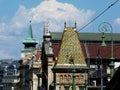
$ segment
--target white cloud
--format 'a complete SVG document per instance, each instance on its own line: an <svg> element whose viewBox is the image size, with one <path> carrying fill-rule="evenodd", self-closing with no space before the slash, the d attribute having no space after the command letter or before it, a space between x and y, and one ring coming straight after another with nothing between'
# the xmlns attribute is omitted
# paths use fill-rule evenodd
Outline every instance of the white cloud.
<svg viewBox="0 0 120 90"><path fill-rule="evenodd" d="M120 33L120 18L116 18L114 21L113 26L113 31L116 33Z"/></svg>
<svg viewBox="0 0 120 90"><path fill-rule="evenodd" d="M7 26L6 23L4 25L0 26L0 29L2 26L2 30L1 28L0 33L1 31L8 32L8 33L13 32L17 35L19 35L24 32L23 31L25 27L28 27L28 23L31 19L32 21L32 23L36 24L46 22L50 22L50 27L48 27L52 30L50 31L59 31L63 30L63 22L66 21L67 21L68 24L73 23L76 21L78 24L78 28L79 28L87 23L90 19L94 13L95 12L91 10L77 9L74 5L66 3L62 3L55 0L46 0L42 2L37 6L30 9L28 9L24 6L20 5L19 9L17 11L13 17L11 21L12 22L7 23ZM6 30L10 29L9 30L9 31Z"/></svg>
<svg viewBox="0 0 120 90"><path fill-rule="evenodd" d="M37 6L33 8L29 9L25 8L24 6L20 6L20 7L16 13L12 20L12 27L21 28L25 27L27 26L27 22L30 20L32 20L32 23L42 23L46 21L50 22L51 26L52 26L54 27L50 27L52 31L57 30L63 30L63 22L65 21L69 22L73 22L77 21L79 27L85 25L90 19L94 13L94 11L90 10L78 9L74 6L72 4L64 3L59 2L55 0L46 0L44 1ZM57 26L55 29L54 26ZM58 27L62 26L61 27L61 28Z"/></svg>
<svg viewBox="0 0 120 90"><path fill-rule="evenodd" d="M12 18L10 22L7 23L3 22L4 20L0 23L0 41L1 39L0 45L3 41L6 45L7 44L12 42L17 43L19 42L19 45L16 46L16 49L21 49L19 48L22 44L21 40L22 41L24 37L23 38L24 32L27 37L27 33L26 26L28 30L29 21L32 20L33 28L33 33L37 35L36 36L41 34L43 29L43 26L41 27L45 21L48 22L49 22L49 27L50 31L62 31L63 29L64 20L65 21L67 21L67 25L70 26L74 26L73 24L71 25L71 23L74 23L76 21L78 25L77 24L78 28L79 28L84 25L90 20L94 13L94 11L90 10L79 9L74 6L74 5L67 3L58 2L57 0L45 0L42 2L37 6L29 9L24 6L20 5L19 9L17 10L15 14ZM7 53L3 51L0 53L2 56L5 55L1 53ZM11 51L11 53L14 53L14 51ZM34 28L36 29L37 27L37 30L34 30ZM6 47L4 46L3 46L4 48ZM14 47L13 45L12 48ZM7 54L6 56L8 56Z"/></svg>
<svg viewBox="0 0 120 90"><path fill-rule="evenodd" d="M55 24L53 25L50 26L52 26L51 29L52 30L54 31L55 29L57 30L61 29L60 28L54 28L54 26L58 26L58 27L64 24L62 23L66 20L68 22L73 22L77 21L79 27L85 25L90 19L94 12L91 10L86 10L82 9L80 10L76 8L76 7L71 4L65 3L61 3L54 0L48 0L50 1L45 1L41 3L41 4L36 7L31 9L29 13L34 16L33 17L33 19L32 17L33 22L37 22L50 21L50 24L51 24ZM64 28L62 27L61 27L62 30Z"/></svg>
<svg viewBox="0 0 120 90"><path fill-rule="evenodd" d="M1 23L0 24L0 34L2 34L6 33L7 28L7 24L3 22Z"/></svg>
<svg viewBox="0 0 120 90"><path fill-rule="evenodd" d="M117 18L115 21L115 23L120 25L120 18Z"/></svg>

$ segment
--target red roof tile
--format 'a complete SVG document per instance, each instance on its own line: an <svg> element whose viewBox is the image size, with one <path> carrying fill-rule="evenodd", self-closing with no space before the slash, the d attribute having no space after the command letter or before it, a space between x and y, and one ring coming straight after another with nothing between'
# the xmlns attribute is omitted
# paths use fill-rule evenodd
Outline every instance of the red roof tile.
<svg viewBox="0 0 120 90"><path fill-rule="evenodd" d="M58 55L58 53L60 49L60 43L52 43L53 53L54 51L54 56L57 57Z"/></svg>
<svg viewBox="0 0 120 90"><path fill-rule="evenodd" d="M37 52L36 56L36 60L39 60L41 57L41 52Z"/></svg>
<svg viewBox="0 0 120 90"><path fill-rule="evenodd" d="M96 58L97 56L100 57L107 59L110 59L111 55L111 44L107 44L107 46L105 47L101 47L99 43L87 43L87 45L86 45L88 49L88 51L90 58ZM114 55L113 55L115 59L120 59L120 44L114 44L114 48L113 52L114 50ZM58 54L60 47L60 43L52 43L53 51L56 58L58 55ZM83 51L85 55L86 58L87 56L84 45L82 44Z"/></svg>

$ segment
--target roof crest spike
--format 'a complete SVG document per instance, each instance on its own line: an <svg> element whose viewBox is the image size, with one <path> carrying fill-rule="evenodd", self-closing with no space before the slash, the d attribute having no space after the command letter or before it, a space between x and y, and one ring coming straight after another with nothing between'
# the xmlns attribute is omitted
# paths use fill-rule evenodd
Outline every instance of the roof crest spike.
<svg viewBox="0 0 120 90"><path fill-rule="evenodd" d="M45 22L44 27L44 35L49 35L50 34L48 29L49 25L49 23L47 22Z"/></svg>
<svg viewBox="0 0 120 90"><path fill-rule="evenodd" d="M77 24L75 20L75 29Z"/></svg>
<svg viewBox="0 0 120 90"><path fill-rule="evenodd" d="M28 38L33 38L32 29L31 21L30 19L30 24L28 34Z"/></svg>
<svg viewBox="0 0 120 90"><path fill-rule="evenodd" d="M66 21L64 21L64 28L66 28Z"/></svg>
<svg viewBox="0 0 120 90"><path fill-rule="evenodd" d="M75 31L76 31L77 24L75 20L74 32Z"/></svg>
<svg viewBox="0 0 120 90"><path fill-rule="evenodd" d="M67 30L66 27L66 21L64 21L64 30L66 31Z"/></svg>

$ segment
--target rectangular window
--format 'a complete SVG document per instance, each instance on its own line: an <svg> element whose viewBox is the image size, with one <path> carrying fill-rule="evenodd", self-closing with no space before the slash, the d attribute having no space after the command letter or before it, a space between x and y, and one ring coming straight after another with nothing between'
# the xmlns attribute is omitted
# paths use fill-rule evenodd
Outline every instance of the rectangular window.
<svg viewBox="0 0 120 90"><path fill-rule="evenodd" d="M65 90L69 90L70 85L69 87L69 85L66 85L64 86Z"/></svg>
<svg viewBox="0 0 120 90"><path fill-rule="evenodd" d="M80 85L79 88L79 90L85 90L85 85Z"/></svg>

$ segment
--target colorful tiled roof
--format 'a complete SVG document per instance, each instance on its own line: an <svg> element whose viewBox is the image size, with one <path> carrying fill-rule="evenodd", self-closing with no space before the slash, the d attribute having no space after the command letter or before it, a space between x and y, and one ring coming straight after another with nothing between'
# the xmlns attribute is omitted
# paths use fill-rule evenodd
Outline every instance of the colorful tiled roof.
<svg viewBox="0 0 120 90"><path fill-rule="evenodd" d="M108 41L106 42L107 46L105 47L101 47L100 44L101 46L101 41L102 39L101 38L102 34L100 33L79 33L79 37L80 37L81 44L83 51L83 52L85 56L86 59L87 57L87 53L89 54L89 58L96 58L98 53L99 55L99 56L105 59L110 59L111 55L111 43L110 45L111 41L111 34L109 33L105 34L105 41ZM52 44L53 50L55 57L58 57L58 55L61 43L62 33L60 32L53 32L51 33L52 37ZM120 60L120 52L119 54L120 48L120 34L118 33L113 33L114 48L113 52L114 50L114 58L118 60L119 58ZM88 50L88 53L85 49L85 44L86 42L86 46Z"/></svg>
<svg viewBox="0 0 120 90"><path fill-rule="evenodd" d="M72 63L77 64L81 64L79 65L83 66L81 65L86 66L85 58L83 52L80 42L78 34L76 30L74 29L76 28L71 27L73 28L69 27L66 27L66 31L65 29L62 36L62 40L60 48L58 55L57 65L58 64L74 64Z"/></svg>
<svg viewBox="0 0 120 90"><path fill-rule="evenodd" d="M99 57L101 57L105 59L110 59L111 51L111 47L110 43L105 43L108 45L106 47L102 47L101 48L100 43L96 43L98 42L94 43L86 43L86 46L88 50L89 58L96 58L98 53ZM120 48L120 43L114 43L114 51L113 49L114 53L114 58L116 59L120 59L120 52L119 54ZM53 50L55 57L58 57L59 50L60 48L60 44L62 43L52 43ZM81 43L81 44L83 51L83 52L85 56L86 59L87 57L87 53L85 49L84 43Z"/></svg>

